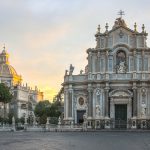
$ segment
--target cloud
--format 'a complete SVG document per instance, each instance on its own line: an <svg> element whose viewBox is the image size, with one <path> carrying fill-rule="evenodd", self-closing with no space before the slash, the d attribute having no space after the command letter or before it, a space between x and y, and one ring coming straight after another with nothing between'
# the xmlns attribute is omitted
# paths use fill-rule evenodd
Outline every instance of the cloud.
<svg viewBox="0 0 150 150"><path fill-rule="evenodd" d="M59 89L63 80L65 69L68 69L71 63L75 66L74 74L79 74L80 69L83 69L87 63L86 56L87 58L86 50L90 47L95 47L95 39L94 35L96 32L98 24L101 24L101 32L105 31L105 23L109 22L109 29L111 29L115 20L118 16L117 15L118 9L123 9L126 15L124 17L129 27L133 28L134 22L137 22L139 31L143 23L145 23L147 32L150 33L149 15L149 0L138 1L136 0L131 1L127 0L126 1L114 0L107 1L97 0L78 0L74 1L66 0L26 0L9 0L1 2L0 11L1 24L0 25L0 46L6 43L6 47L10 55L10 62L17 72L23 76L24 82L28 82L31 86L38 85L45 93L45 97L52 99L52 97ZM148 37L148 46L150 41Z"/></svg>

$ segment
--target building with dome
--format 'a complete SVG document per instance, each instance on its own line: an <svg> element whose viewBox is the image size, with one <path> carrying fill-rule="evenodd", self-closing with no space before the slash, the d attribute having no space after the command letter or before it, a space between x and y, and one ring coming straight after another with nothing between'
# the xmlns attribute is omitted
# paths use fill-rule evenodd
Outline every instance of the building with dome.
<svg viewBox="0 0 150 150"><path fill-rule="evenodd" d="M43 100L43 92L40 92L35 86L35 89L33 89L26 84L27 85L23 85L22 82L22 78L21 76L17 74L16 70L10 65L9 60L9 54L6 52L5 47L0 55L0 83L4 83L8 86L10 87L11 91L13 94L13 99L10 104L7 104L7 113L12 113L15 117L19 118L27 116L33 116L34 114L34 112L33 111L35 106L38 101ZM3 117L4 113L4 108L3 104L0 104L0 116Z"/></svg>
<svg viewBox="0 0 150 150"><path fill-rule="evenodd" d="M142 26L141 31L138 32L136 22L134 26L134 29L130 29L122 18L122 16L115 20L113 27L110 30L107 23L105 27L105 32L101 33L99 25L96 35L95 33L96 43L95 48L91 48L87 49L88 60L88 64L85 68L85 73L81 70L79 75L73 75L74 68L71 64L69 70L66 70L64 78L63 86L62 90L64 94L64 120L65 124L79 124L86 123L88 128L94 127L95 128L136 128L141 127L145 128L149 126L148 122L150 119L150 49L147 45L146 41L148 33L147 35L144 25Z"/></svg>

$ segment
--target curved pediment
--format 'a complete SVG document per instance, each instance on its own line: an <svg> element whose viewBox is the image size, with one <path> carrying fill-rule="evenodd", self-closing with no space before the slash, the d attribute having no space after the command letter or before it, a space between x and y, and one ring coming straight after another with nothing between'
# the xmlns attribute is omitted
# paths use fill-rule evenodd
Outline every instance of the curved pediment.
<svg viewBox="0 0 150 150"><path fill-rule="evenodd" d="M114 45L112 49L115 49L113 50L120 48L128 49L129 51L130 47L128 44L119 43L121 44L118 44Z"/></svg>
<svg viewBox="0 0 150 150"><path fill-rule="evenodd" d="M131 91L122 89L116 89L118 90L114 90L109 93L109 97L132 97L133 95Z"/></svg>

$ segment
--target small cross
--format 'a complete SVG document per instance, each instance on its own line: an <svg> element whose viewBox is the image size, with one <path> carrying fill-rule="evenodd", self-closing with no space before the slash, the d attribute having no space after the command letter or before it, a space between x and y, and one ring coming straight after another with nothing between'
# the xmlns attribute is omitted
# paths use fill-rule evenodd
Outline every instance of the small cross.
<svg viewBox="0 0 150 150"><path fill-rule="evenodd" d="M121 19L123 15L125 15L124 11L120 10L118 13L118 16L119 14Z"/></svg>
<svg viewBox="0 0 150 150"><path fill-rule="evenodd" d="M3 46L3 50L5 50L5 43Z"/></svg>

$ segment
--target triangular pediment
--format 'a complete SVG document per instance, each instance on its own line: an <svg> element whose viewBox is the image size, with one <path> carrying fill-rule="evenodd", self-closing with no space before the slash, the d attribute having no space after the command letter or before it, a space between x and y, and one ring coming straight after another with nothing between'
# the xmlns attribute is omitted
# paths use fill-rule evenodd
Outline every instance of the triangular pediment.
<svg viewBox="0 0 150 150"><path fill-rule="evenodd" d="M127 27L123 26L119 26L115 28L114 28L107 33L110 34L117 31L118 30L122 30L128 33L129 34L135 34L134 30L131 29ZM137 33L139 34L138 31Z"/></svg>

